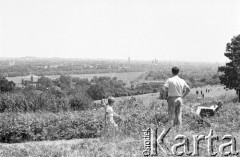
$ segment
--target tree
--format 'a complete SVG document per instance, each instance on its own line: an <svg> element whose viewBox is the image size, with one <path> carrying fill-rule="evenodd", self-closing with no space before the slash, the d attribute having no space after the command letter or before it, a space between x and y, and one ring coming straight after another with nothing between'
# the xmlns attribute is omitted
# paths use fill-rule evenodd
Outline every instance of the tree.
<svg viewBox="0 0 240 157"><path fill-rule="evenodd" d="M90 84L90 80L89 82L88 78L82 78L82 79L78 77L73 77L72 79L72 83L73 81L76 85L81 86L89 86Z"/></svg>
<svg viewBox="0 0 240 157"><path fill-rule="evenodd" d="M75 110L85 110L91 107L92 101L92 99L90 97L85 91L77 90L78 91L74 91L74 92L70 97L70 102L69 102L72 109Z"/></svg>
<svg viewBox="0 0 240 157"><path fill-rule="evenodd" d="M218 67L218 71L223 73L219 76L220 82L220 83L225 85L227 88L231 89L235 89L238 95L238 101L240 97L240 35L236 36L235 38L235 36L231 39L231 43L227 43L226 47L226 51L224 54L230 61L224 66Z"/></svg>
<svg viewBox="0 0 240 157"><path fill-rule="evenodd" d="M71 76L67 75L60 75L59 82L60 80L60 83L69 87L71 87L72 80Z"/></svg>
<svg viewBox="0 0 240 157"><path fill-rule="evenodd" d="M38 80L39 85L46 87L52 87L53 85L53 83L51 79L43 76L41 76Z"/></svg>
<svg viewBox="0 0 240 157"><path fill-rule="evenodd" d="M1 77L0 75L0 91L5 92L9 92L13 90L14 90L15 86L15 83L12 81L8 81L5 77Z"/></svg>
<svg viewBox="0 0 240 157"><path fill-rule="evenodd" d="M198 81L201 82L203 82L203 84L206 80L206 78L202 78Z"/></svg>
<svg viewBox="0 0 240 157"><path fill-rule="evenodd" d="M100 86L102 85L96 84L92 84L88 90L87 89L87 93L91 96L91 98L95 100L99 100L103 98L104 97L106 93L104 87Z"/></svg>
<svg viewBox="0 0 240 157"><path fill-rule="evenodd" d="M213 79L218 79L219 78L219 74L217 73L213 75L212 78Z"/></svg>

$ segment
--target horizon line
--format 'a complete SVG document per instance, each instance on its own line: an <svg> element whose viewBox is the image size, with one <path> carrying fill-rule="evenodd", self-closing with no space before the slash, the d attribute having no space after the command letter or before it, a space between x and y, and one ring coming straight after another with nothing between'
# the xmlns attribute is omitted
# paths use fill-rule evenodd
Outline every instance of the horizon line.
<svg viewBox="0 0 240 157"><path fill-rule="evenodd" d="M113 60L124 61L128 61L128 58L125 59L121 58L72 58L68 57L70 58L64 57L47 57L31 56L14 57L7 57L1 56L0 59L22 59L26 58L39 59L57 59L74 60L106 60L110 61ZM189 61L173 60L161 60L156 58L150 59L134 59L130 58L130 61L136 61L151 62L155 60L156 59L157 61L164 62L179 62L196 63L226 63L228 62L226 58L226 61L193 61L195 60Z"/></svg>

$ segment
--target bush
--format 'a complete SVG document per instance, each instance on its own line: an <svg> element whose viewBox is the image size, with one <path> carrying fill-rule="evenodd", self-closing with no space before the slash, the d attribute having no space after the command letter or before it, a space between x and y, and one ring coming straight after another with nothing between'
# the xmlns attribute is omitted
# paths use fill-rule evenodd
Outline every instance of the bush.
<svg viewBox="0 0 240 157"><path fill-rule="evenodd" d="M80 138L94 138L99 137L103 127L103 121L95 115L95 117L93 114L84 112L66 112L62 113L56 113L58 114L50 113L29 113L25 114L17 113L5 113L0 115L0 142L5 143L9 143L29 141L55 140L67 139Z"/></svg>
<svg viewBox="0 0 240 157"><path fill-rule="evenodd" d="M23 92L19 92L4 94L0 95L0 113L5 112L28 112L47 111L54 112L54 113L62 111L79 110L84 110L90 107L92 103L91 99L86 93L78 91L78 92L75 91L69 96L59 91L60 92L53 91L51 90L47 92L45 92L34 90L28 90L30 91Z"/></svg>
<svg viewBox="0 0 240 157"><path fill-rule="evenodd" d="M79 92L76 93L70 96L70 103L69 101L71 109L76 110L85 110L91 107L92 102L90 97L85 93L79 91Z"/></svg>
<svg viewBox="0 0 240 157"><path fill-rule="evenodd" d="M91 85L89 89L87 91L88 94L90 95L92 99L97 100L102 99L104 97L106 93L104 87L98 84L94 84L92 85Z"/></svg>
<svg viewBox="0 0 240 157"><path fill-rule="evenodd" d="M0 75L0 92L8 92L13 91L15 87L15 83L12 81L8 81L5 77L1 77Z"/></svg>

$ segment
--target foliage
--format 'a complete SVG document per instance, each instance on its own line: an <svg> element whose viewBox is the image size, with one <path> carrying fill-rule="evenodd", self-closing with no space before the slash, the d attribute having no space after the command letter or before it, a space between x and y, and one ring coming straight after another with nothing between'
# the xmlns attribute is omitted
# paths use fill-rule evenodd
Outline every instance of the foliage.
<svg viewBox="0 0 240 157"><path fill-rule="evenodd" d="M83 110L88 109L91 105L92 101L91 98L82 91L74 91L71 96L65 95L67 94L61 91L62 90L57 90L53 88L53 89L47 91L29 90L12 93L0 95L0 112L32 112L45 111L58 112L62 111L79 110Z"/></svg>
<svg viewBox="0 0 240 157"><path fill-rule="evenodd" d="M85 110L92 107L91 104L92 106L92 100L89 96L88 94L83 91L79 90L78 90L77 91L70 95L70 108L74 110Z"/></svg>
<svg viewBox="0 0 240 157"><path fill-rule="evenodd" d="M89 86L90 85L90 81L86 78L84 78L82 79L77 77L73 77L72 79L72 83L73 82L78 86Z"/></svg>
<svg viewBox="0 0 240 157"><path fill-rule="evenodd" d="M0 115L1 120L0 121L0 139L4 142L15 142L28 141L65 139L80 138L90 138L101 137L104 125L104 109L103 111L100 106L92 110L87 110L79 112L71 111L54 113L50 113L46 111L42 112L28 113L12 113L6 112ZM142 137L142 129L149 127L158 127L160 128L166 124L168 118L166 102L159 100L155 100L155 98L147 102L143 99L136 97L129 98L120 98L121 100L114 106L114 111L123 117L123 120L119 119L115 119L119 127L118 133L122 140L123 137L138 139ZM223 99L224 100L229 99L230 102L227 102L216 116L209 119L210 123L214 123L215 130L220 131L228 132L230 131L239 133L239 126L236 122L239 121L238 113L240 113L239 105L231 103L232 98L220 95L219 99ZM198 118L189 111L184 109L183 114L183 125L184 123L183 132L185 134L193 133L198 133L204 131L209 131L209 127L204 124L200 123ZM193 95L189 95L187 99L194 102L197 96ZM171 131L170 135L174 136ZM33 93L35 96L37 93ZM229 120L231 124L228 123Z"/></svg>
<svg viewBox="0 0 240 157"><path fill-rule="evenodd" d="M105 91L104 87L99 84L95 84L91 85L89 89L88 88L87 92L94 100L98 100L103 98L105 95Z"/></svg>
<svg viewBox="0 0 240 157"><path fill-rule="evenodd" d="M151 71L146 74L145 79L146 80L165 80L171 76L171 72L170 74L169 71L162 71L158 70L156 71Z"/></svg>
<svg viewBox="0 0 240 157"><path fill-rule="evenodd" d="M72 80L71 76L67 75L60 75L59 82L60 80L61 86L67 88L65 87L70 87L72 82Z"/></svg>
<svg viewBox="0 0 240 157"><path fill-rule="evenodd" d="M119 80L115 77L111 78L111 77L102 76L99 77L95 76L90 82L92 83L87 91L90 96L95 100L101 99L104 97L108 97L106 96L112 95L117 97L122 96L127 96L128 94L128 90L125 85L123 81L121 80Z"/></svg>
<svg viewBox="0 0 240 157"><path fill-rule="evenodd" d="M100 66L100 67L96 66L96 61L88 61L90 60L85 61L77 60L79 61L63 60L55 59L51 58L51 61L49 60L42 59L38 58L26 60L24 58L15 60L16 64L11 66L9 66L9 60L0 60L0 73L4 74L5 77L7 77L28 76L30 72L34 72L34 75L40 76L45 75L45 76L66 74L66 75L79 74L87 74L108 73L113 73L134 72L138 72L146 70L149 66L144 65L140 67L139 64L133 64L129 65L130 67L126 69L124 64L123 66L121 62L114 62L114 63L110 61L99 62Z"/></svg>
<svg viewBox="0 0 240 157"><path fill-rule="evenodd" d="M15 83L12 81L8 81L5 77L1 77L0 75L0 91L3 92L8 92L13 91L15 87Z"/></svg>
<svg viewBox="0 0 240 157"><path fill-rule="evenodd" d="M51 79L47 77L42 76L42 77L39 78L38 81L39 86L47 87L48 88L53 86L53 83Z"/></svg>
<svg viewBox="0 0 240 157"><path fill-rule="evenodd" d="M220 80L221 83L225 85L226 85L226 87L231 89L240 87L240 70L239 72L240 64L240 35L236 36L231 39L231 43L227 43L226 48L226 52L223 54L231 61L225 64L227 65L219 67L218 70L218 71L223 73L219 76Z"/></svg>
<svg viewBox="0 0 240 157"><path fill-rule="evenodd" d="M66 112L52 113L46 112L42 113L41 112L37 113L28 113L24 114L18 113L4 113L0 115L0 143L9 143L29 141L55 140L65 139L80 138L92 138L99 137L102 129L103 123L98 117L89 112Z"/></svg>

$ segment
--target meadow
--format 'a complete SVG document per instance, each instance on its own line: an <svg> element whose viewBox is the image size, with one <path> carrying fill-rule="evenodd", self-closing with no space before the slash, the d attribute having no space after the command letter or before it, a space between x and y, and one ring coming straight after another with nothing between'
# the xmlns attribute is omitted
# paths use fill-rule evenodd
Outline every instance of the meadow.
<svg viewBox="0 0 240 157"><path fill-rule="evenodd" d="M124 73L106 73L90 74L83 74L75 75L71 75L69 76L75 77L82 78L80 79L86 78L90 80L95 76L99 77L100 76L114 77L116 77L124 82L128 85L129 85L131 81L135 81L138 77L142 75L145 72L126 72ZM15 82L17 85L21 84L22 79L26 80L30 80L30 76L22 76L20 77L7 77L8 80L11 81ZM60 75L54 75L50 76L45 76L51 79L54 79L59 78ZM34 79L34 81L37 81L38 78L40 78L40 76L35 76Z"/></svg>
<svg viewBox="0 0 240 157"><path fill-rule="evenodd" d="M59 113L58 115L51 113L51 117L48 113L38 115L34 118L42 119L40 121L44 122L44 118L55 117L55 124L53 128L50 128L52 136L48 136L45 132L41 137L47 137L41 140L45 140L47 141L18 143L11 144L5 143L0 145L0 157L26 157L24 156L34 157L43 156L48 157L75 157L84 156L88 157L96 156L109 157L142 156L143 147L142 130L151 127L151 128L158 127L158 133L160 133L167 120L167 104L165 100L158 99L159 93L155 93L153 94L149 94L134 96L135 100L130 97L121 97L117 99L114 109L117 113L124 117L124 121L117 119L120 128L118 131L114 132L104 130L101 126L104 121L104 112L101 107L95 108L88 111L83 115L79 112ZM192 144L192 135L208 135L210 129L213 129L215 134L219 136L220 140L215 143L215 151L218 151L218 146L223 142L221 139L223 135L230 134L236 138L237 146L237 150L240 150L240 119L239 115L240 111L240 104L235 102L235 91L233 90L224 91L223 86L217 86L213 87L207 87L213 89L208 93L205 92L206 87L196 89L193 89L184 102L188 106L194 103L207 104L215 103L217 101L223 102L223 107L219 110L219 114L205 119L212 124L210 127L203 123L199 123L196 117L187 109L183 109L183 127L181 134L185 135L190 138L190 143ZM59 129L58 120L66 121L64 124L70 123L64 127L74 128L71 135L78 134L72 139L71 137L58 140L62 138L57 137L56 140L50 139L56 134L58 135ZM166 137L166 145L172 146L176 142L174 138L177 134L173 128ZM207 150L207 141L200 143L200 152L199 156L204 157L209 156ZM77 122L85 118L90 120L86 123L89 125L90 129L86 127L86 131L82 131L82 127ZM202 90L205 95L205 99L199 102L196 99L196 90ZM93 131L94 138L81 138L79 132L88 132ZM167 155L160 151L158 152L158 156L165 157ZM25 120L27 116L26 114L20 114ZM99 127L94 127L96 126L91 124L98 124ZM98 104L98 100L94 103ZM27 115L31 118L33 116ZM25 121L22 121L19 125ZM192 145L189 147L192 149Z"/></svg>

